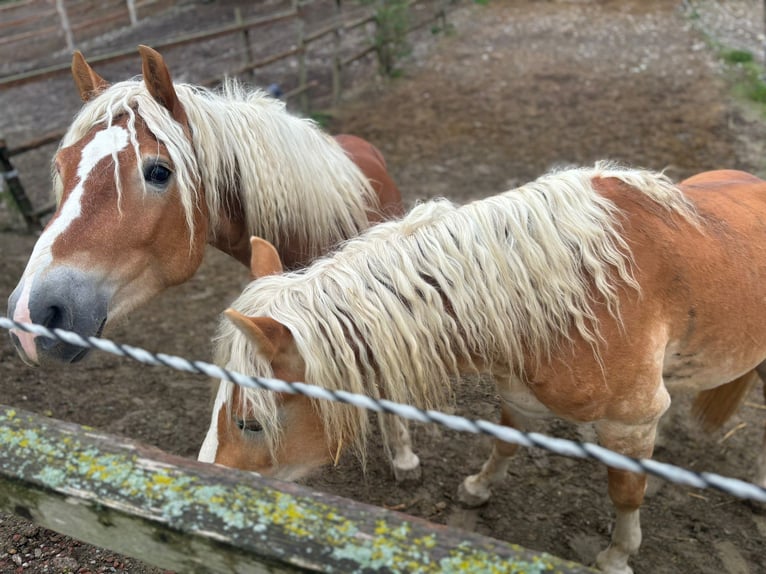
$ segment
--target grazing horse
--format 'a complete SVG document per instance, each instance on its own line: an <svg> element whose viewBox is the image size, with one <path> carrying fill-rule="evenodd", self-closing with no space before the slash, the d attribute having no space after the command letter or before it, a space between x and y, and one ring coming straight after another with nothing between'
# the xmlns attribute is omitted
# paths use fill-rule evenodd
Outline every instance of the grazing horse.
<svg viewBox="0 0 766 574"><path fill-rule="evenodd" d="M556 416L570 421L593 424L601 445L632 457L651 457L658 422L670 405L672 391L708 391L746 374L766 360L766 182L739 171L711 172L678 187L661 174L600 163L594 167L553 172L523 187L460 207L442 199L421 204L400 221L381 223L300 272L283 273L277 252L265 241L254 241L254 280L235 302L220 325L216 345L219 364L252 375L300 381L432 408L450 399L450 381L462 374L480 372L492 375L502 398L501 424L517 427L525 416ZM301 396L243 389L222 381L200 460L249 469L279 478L297 479L335 458L342 448L352 448L364 460L369 419L356 407ZM641 542L639 515L647 476L608 467L608 492L617 513L610 544L595 560L604 572L625 574ZM473 506L488 501L492 485L502 479L518 446L498 441L480 472L465 479L458 494L462 502Z"/></svg>
<svg viewBox="0 0 766 574"><path fill-rule="evenodd" d="M26 268L8 303L8 316L17 320L72 330L85 335L99 335L107 322L116 319L169 287L188 281L200 266L206 242L248 265L250 236L257 233L275 244L288 267L304 265L337 243L366 229L371 223L402 213L399 191L386 170L382 155L370 143L348 134L331 138L312 121L291 115L282 102L259 90L250 91L230 80L218 92L187 84L174 84L162 57L149 47L140 46L143 79L109 84L91 68L79 52L73 54L72 73L84 104L63 138L55 157L54 188L59 207L36 244ZM47 358L72 363L85 355L85 349L14 330L11 336L21 357L32 366Z"/></svg>

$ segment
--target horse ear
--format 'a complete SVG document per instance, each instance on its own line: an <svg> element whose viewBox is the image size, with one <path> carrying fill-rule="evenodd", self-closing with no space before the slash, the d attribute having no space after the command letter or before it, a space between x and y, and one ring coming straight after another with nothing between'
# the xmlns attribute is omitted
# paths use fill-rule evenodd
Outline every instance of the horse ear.
<svg viewBox="0 0 766 574"><path fill-rule="evenodd" d="M287 327L275 320L268 317L248 317L231 308L223 312L232 323L255 343L260 351L271 360L292 340L292 335Z"/></svg>
<svg viewBox="0 0 766 574"><path fill-rule="evenodd" d="M109 83L105 80L91 68L80 51L74 51L71 68L74 81L83 102L87 102L108 88Z"/></svg>
<svg viewBox="0 0 766 574"><path fill-rule="evenodd" d="M139 45L138 49L142 60L142 69L143 79L150 94L153 98L170 111L173 118L181 124L186 124L186 114L177 96L170 74L162 56L156 50L144 45Z"/></svg>
<svg viewBox="0 0 766 574"><path fill-rule="evenodd" d="M264 276L278 274L283 272L283 266L276 248L269 242L261 238L253 236L250 240L251 248L251 255L250 266L253 279L257 279Z"/></svg>

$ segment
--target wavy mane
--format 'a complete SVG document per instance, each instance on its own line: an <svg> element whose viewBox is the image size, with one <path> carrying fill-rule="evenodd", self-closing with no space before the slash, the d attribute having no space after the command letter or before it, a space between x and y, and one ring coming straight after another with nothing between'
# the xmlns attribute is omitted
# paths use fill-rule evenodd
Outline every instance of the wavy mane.
<svg viewBox="0 0 766 574"><path fill-rule="evenodd" d="M595 177L616 177L670 211L694 221L695 209L665 176L647 171L623 170L602 162L594 168L569 170L550 174L520 188L460 207L444 199L421 203L402 220L380 224L303 271L262 278L250 284L232 306L248 316L269 316L288 326L307 365L306 380L323 387L361 393L428 408L441 406L450 395L450 384L460 365L477 363L503 365L522 375L524 355L545 357L569 337L573 327L598 353L599 327L592 307L594 296L604 300L613 316L619 319L618 285L640 290L632 271L632 258L627 244L620 234L619 212L614 204L597 193L590 180ZM273 376L269 364L256 355L248 339L224 319L216 341L218 363L254 376ZM332 439L353 445L363 460L368 422L366 412L336 403L317 401L317 408ZM280 442L280 429L272 392L243 390L253 414L263 422L271 449Z"/></svg>
<svg viewBox="0 0 766 574"><path fill-rule="evenodd" d="M138 161L140 157L135 130L138 116L167 148L173 162L189 227L193 230L193 213L198 203L200 185L204 186L211 230L217 229L222 213L236 202L241 204L250 234L265 237L278 247L285 236L293 236L309 249L311 256L317 256L346 237L354 236L368 227L367 214L378 207L377 199L367 179L334 139L322 131L313 121L289 114L283 103L260 90L249 91L234 80L228 80L218 92L187 84L174 84L177 94L186 111L192 132L191 142L166 109L153 99L142 81L130 80L114 84L83 106L61 142L62 147L71 145L100 123L109 126L117 117L127 115L130 139ZM55 189L60 200L61 182L54 172ZM117 161L114 156L118 196L121 192Z"/></svg>

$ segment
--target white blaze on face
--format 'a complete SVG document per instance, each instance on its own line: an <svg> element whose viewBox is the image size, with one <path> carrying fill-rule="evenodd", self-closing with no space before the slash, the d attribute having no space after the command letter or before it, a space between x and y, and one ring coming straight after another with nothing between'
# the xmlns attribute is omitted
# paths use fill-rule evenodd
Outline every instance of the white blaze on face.
<svg viewBox="0 0 766 574"><path fill-rule="evenodd" d="M199 462L214 463L217 454L218 446L218 420L220 411L226 403L230 403L232 399L234 385L221 380L214 405L209 429L201 447L198 457Z"/></svg>
<svg viewBox="0 0 766 574"><path fill-rule="evenodd" d="M127 130L119 126L112 126L97 133L91 141L84 146L77 171L78 183L60 208L57 216L44 231L36 243L21 280L23 284L22 291L13 313L13 320L27 323L31 322L29 307L29 298L35 280L39 273L48 268L52 261L51 248L57 238L66 231L73 221L81 215L81 204L85 183L95 166L104 158L117 153L126 147L129 139ZM36 361L37 357L34 335L16 330L11 330L18 338L26 354L31 360Z"/></svg>

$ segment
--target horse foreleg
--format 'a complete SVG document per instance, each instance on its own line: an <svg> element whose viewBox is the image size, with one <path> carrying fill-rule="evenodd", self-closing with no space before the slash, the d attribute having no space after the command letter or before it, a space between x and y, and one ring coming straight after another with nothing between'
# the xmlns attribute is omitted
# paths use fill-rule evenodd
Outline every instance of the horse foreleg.
<svg viewBox="0 0 766 574"><path fill-rule="evenodd" d="M394 415L383 414L381 421L383 429L383 436L392 465L396 482L419 480L421 476L420 458L413 452L411 438L408 428L407 421Z"/></svg>
<svg viewBox="0 0 766 574"><path fill-rule="evenodd" d="M491 454L479 473L468 477L461 484L458 491L458 499L465 506L474 507L485 503L491 497L491 487L504 479L510 464L510 458L518 451L518 445L509 443L499 440L495 440ZM509 406L503 403L501 409L500 424L512 427L516 427L512 411Z"/></svg>
<svg viewBox="0 0 766 574"><path fill-rule="evenodd" d="M608 494L616 510L616 519L610 545L597 556L596 563L598 568L607 574L632 574L632 570L628 565L629 558L638 552L642 538L639 515L639 508L643 501L647 483L646 475L616 469L608 468ZM636 458L647 458L651 456L656 433L657 421L643 425L631 426L618 423L599 423L596 427L600 444L605 447Z"/></svg>

